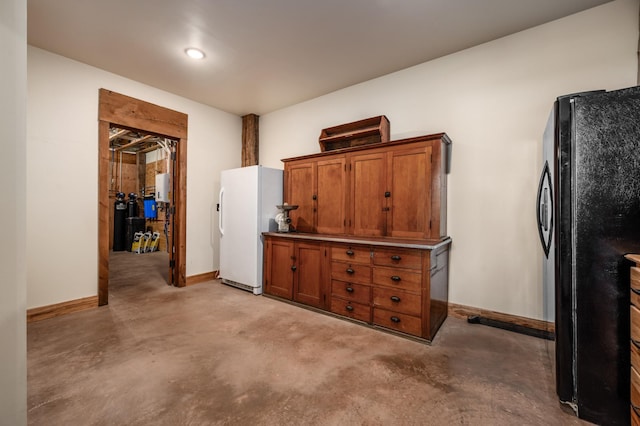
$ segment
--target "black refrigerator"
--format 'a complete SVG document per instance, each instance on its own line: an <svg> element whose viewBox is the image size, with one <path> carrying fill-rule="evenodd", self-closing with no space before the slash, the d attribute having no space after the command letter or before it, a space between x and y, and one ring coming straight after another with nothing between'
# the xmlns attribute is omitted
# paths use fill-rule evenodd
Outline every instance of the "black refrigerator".
<svg viewBox="0 0 640 426"><path fill-rule="evenodd" d="M628 425L630 421L630 317L629 277L631 264L622 257L628 253L640 253L640 86L614 91L598 91L562 96L555 101L543 137L543 167L538 191L537 220L543 251L543 276L546 298L555 317L555 373L557 394L561 402L570 406L580 418L602 425Z"/></svg>

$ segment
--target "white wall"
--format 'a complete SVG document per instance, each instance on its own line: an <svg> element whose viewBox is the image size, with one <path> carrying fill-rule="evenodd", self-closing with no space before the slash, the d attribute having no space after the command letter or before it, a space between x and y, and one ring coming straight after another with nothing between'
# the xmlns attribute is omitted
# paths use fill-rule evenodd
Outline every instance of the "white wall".
<svg viewBox="0 0 640 426"><path fill-rule="evenodd" d="M241 166L241 118L215 109L34 47L28 46L27 181L27 306L31 308L97 295L98 169L98 90L104 88L188 114L187 187L187 245L186 270L187 276L218 270L218 239L215 210L221 170Z"/></svg>
<svg viewBox="0 0 640 426"><path fill-rule="evenodd" d="M24 214L26 203L25 192L26 90L26 0L9 0L0 2L0 76L0 128L2 132L2 153L0 157L0 181L2 182L4 205L0 212L0 270L2 274L0 281L0 426L26 425L27 386L26 381L26 304L25 225Z"/></svg>
<svg viewBox="0 0 640 426"><path fill-rule="evenodd" d="M392 139L445 131L453 141L453 157L448 196L448 232L453 239L449 299L454 303L532 318L551 320L543 305L540 246L535 223L535 198L541 165L541 136L554 99L559 95L591 89L615 89L635 85L637 68L638 0L619 0L563 19L335 92L325 96L262 116L260 133L260 155L264 166L282 167L281 158L319 152L318 137L322 128L382 114L390 119Z"/></svg>

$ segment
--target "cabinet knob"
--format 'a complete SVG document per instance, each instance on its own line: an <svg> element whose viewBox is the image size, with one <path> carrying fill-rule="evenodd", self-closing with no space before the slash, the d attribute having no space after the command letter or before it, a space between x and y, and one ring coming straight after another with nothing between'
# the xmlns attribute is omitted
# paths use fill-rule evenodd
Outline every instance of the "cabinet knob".
<svg viewBox="0 0 640 426"><path fill-rule="evenodd" d="M349 274L354 274L355 271L351 268L347 268L346 271Z"/></svg>
<svg viewBox="0 0 640 426"><path fill-rule="evenodd" d="M317 200L317 195L314 194L312 197L313 200Z"/></svg>
<svg viewBox="0 0 640 426"><path fill-rule="evenodd" d="M298 268L294 265L292 265L291 268L291 270L295 272L297 269Z"/></svg>
<svg viewBox="0 0 640 426"><path fill-rule="evenodd" d="M391 295L390 300L397 303L401 301L401 299L397 296L392 296Z"/></svg>
<svg viewBox="0 0 640 426"><path fill-rule="evenodd" d="M391 255L391 260L395 261L399 261L401 260L401 256L397 255L393 255L392 257Z"/></svg>
<svg viewBox="0 0 640 426"><path fill-rule="evenodd" d="M351 311L350 312L354 310L354 308L350 305L348 305L345 307L347 311Z"/></svg>
<svg viewBox="0 0 640 426"><path fill-rule="evenodd" d="M394 316L390 317L390 320L395 323L400 323L400 318L396 317L397 316Z"/></svg>
<svg viewBox="0 0 640 426"><path fill-rule="evenodd" d="M398 282L401 281L401 277L395 275L390 277L392 281Z"/></svg>
<svg viewBox="0 0 640 426"><path fill-rule="evenodd" d="M346 287L346 291L350 293L353 293L354 291L354 289L350 287Z"/></svg>
<svg viewBox="0 0 640 426"><path fill-rule="evenodd" d="M348 256L353 256L354 254L355 253L351 250L347 250L346 253Z"/></svg>
<svg viewBox="0 0 640 426"><path fill-rule="evenodd" d="M387 191L384 193L385 198L387 198L391 197L391 192Z"/></svg>

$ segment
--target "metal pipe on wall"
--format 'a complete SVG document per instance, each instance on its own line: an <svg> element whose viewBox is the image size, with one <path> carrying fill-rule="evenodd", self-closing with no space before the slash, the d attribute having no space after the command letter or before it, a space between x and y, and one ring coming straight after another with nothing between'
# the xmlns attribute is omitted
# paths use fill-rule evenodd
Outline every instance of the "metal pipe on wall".
<svg viewBox="0 0 640 426"><path fill-rule="evenodd" d="M120 150L119 155L119 185L118 190L121 191L122 191L122 153Z"/></svg>

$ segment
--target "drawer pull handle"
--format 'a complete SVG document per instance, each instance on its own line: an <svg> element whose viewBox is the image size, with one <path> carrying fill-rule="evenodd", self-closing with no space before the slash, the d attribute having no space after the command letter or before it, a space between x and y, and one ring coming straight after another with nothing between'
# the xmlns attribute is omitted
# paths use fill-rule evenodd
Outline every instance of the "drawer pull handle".
<svg viewBox="0 0 640 426"><path fill-rule="evenodd" d="M392 281L398 282L401 281L401 277L395 275L390 277Z"/></svg>
<svg viewBox="0 0 640 426"><path fill-rule="evenodd" d="M397 296L391 296L390 299L392 302L396 302L397 303L401 301L401 299Z"/></svg>
<svg viewBox="0 0 640 426"><path fill-rule="evenodd" d="M351 268L347 268L346 271L349 274L354 274L355 271Z"/></svg>
<svg viewBox="0 0 640 426"><path fill-rule="evenodd" d="M354 255L354 251L350 250L347 250L346 253L348 256L352 256Z"/></svg>
<svg viewBox="0 0 640 426"><path fill-rule="evenodd" d="M394 316L390 317L390 320L395 323L400 323L400 318L396 317L397 316Z"/></svg>
<svg viewBox="0 0 640 426"><path fill-rule="evenodd" d="M354 291L354 289L350 287L346 287L346 291L350 293L353 293Z"/></svg>
<svg viewBox="0 0 640 426"><path fill-rule="evenodd" d="M291 270L295 272L297 269L297 268L294 264L292 267L291 265Z"/></svg>
<svg viewBox="0 0 640 426"><path fill-rule="evenodd" d="M391 255L391 260L395 261L399 261L401 260L401 256L397 255L393 255L392 257Z"/></svg>
<svg viewBox="0 0 640 426"><path fill-rule="evenodd" d="M345 307L347 311L352 312L354 310L353 306L349 305L348 305Z"/></svg>

